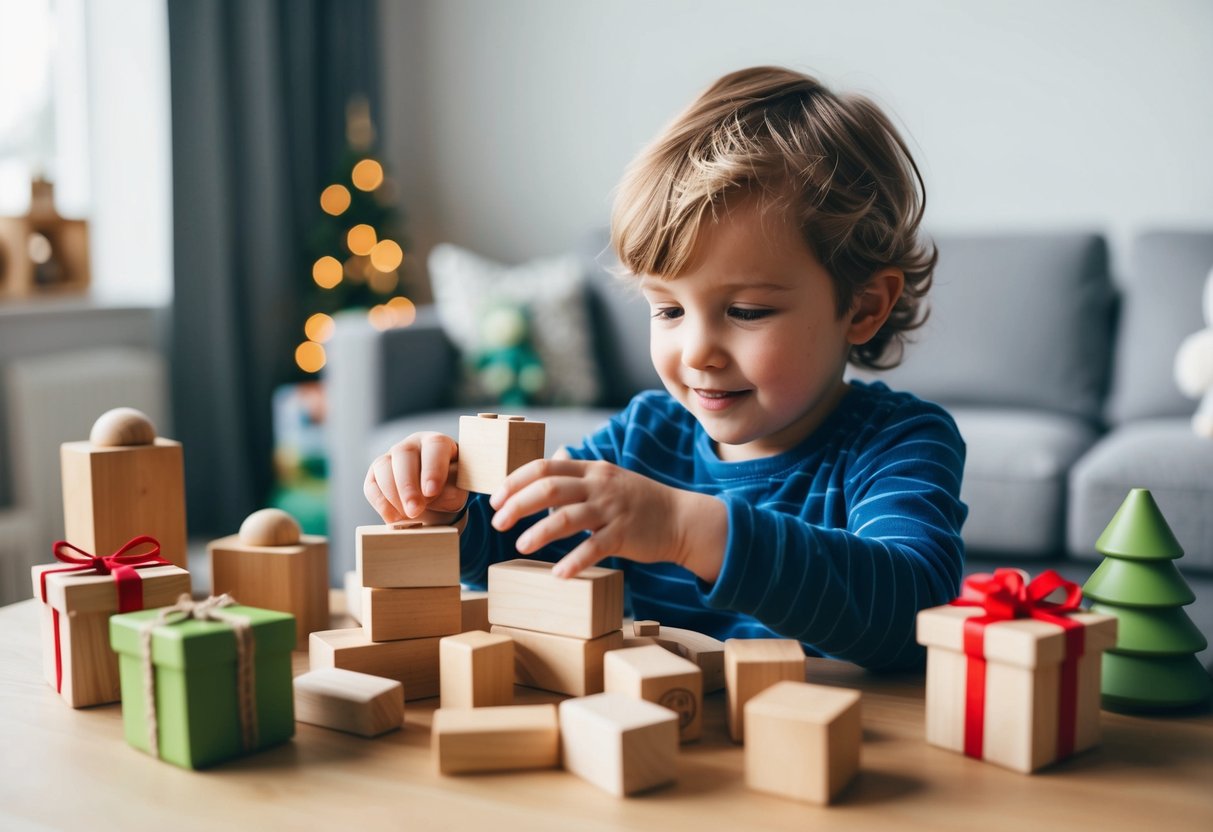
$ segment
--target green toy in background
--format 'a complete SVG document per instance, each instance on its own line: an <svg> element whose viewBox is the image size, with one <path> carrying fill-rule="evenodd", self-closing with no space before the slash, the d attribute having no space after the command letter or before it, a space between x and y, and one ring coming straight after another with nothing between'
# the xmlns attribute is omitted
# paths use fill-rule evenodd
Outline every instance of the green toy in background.
<svg viewBox="0 0 1213 832"><path fill-rule="evenodd" d="M546 377L541 360L530 341L530 324L525 309L507 304L495 304L485 311L478 322L481 348L473 358L472 369L478 388L497 403L512 406L525 406L534 402L546 385Z"/></svg>
<svg viewBox="0 0 1213 832"><path fill-rule="evenodd" d="M1103 707L1116 711L1159 711L1194 708L1208 703L1213 692L1213 681L1195 657L1208 643L1182 608L1196 599L1174 563L1184 552L1148 489L1132 489L1098 540L1095 548L1106 557L1083 587L1084 595L1094 601L1091 610L1119 617L1117 644L1104 654L1101 684Z"/></svg>

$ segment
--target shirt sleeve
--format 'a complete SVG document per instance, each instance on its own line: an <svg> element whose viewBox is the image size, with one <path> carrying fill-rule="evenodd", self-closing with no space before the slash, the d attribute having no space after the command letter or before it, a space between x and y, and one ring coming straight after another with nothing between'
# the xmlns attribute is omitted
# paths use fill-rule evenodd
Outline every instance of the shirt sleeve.
<svg viewBox="0 0 1213 832"><path fill-rule="evenodd" d="M734 495L720 495L728 510L729 529L721 572L714 585L699 581L700 598L708 607L750 614L780 634L800 640L821 653L874 669L912 666L921 663L923 653L914 636L917 611L955 599L965 559L960 531L968 510L959 497L965 446L952 420L941 411L931 410L903 418L879 431L855 459L845 480L847 528L825 528L780 511L759 508Z"/></svg>

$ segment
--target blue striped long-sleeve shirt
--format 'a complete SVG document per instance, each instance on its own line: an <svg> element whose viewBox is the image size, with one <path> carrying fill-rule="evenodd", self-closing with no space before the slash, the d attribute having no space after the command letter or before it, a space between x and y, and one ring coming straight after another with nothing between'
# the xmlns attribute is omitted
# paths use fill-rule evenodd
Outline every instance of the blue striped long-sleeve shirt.
<svg viewBox="0 0 1213 832"><path fill-rule="evenodd" d="M852 381L850 391L816 431L793 449L769 458L732 462L719 460L709 436L685 408L663 391L644 392L570 454L575 458L606 460L670 486L717 496L727 507L729 528L720 576L711 585L673 563L643 564L616 558L604 564L624 569L632 614L721 638L798 638L809 652L848 660L872 669L916 665L923 655L913 636L918 610L948 602L957 595L964 560L960 530L968 510L959 498L965 448L954 422L943 408L881 384ZM490 563L517 557L514 541L538 516L524 519L505 535L488 525L492 510L484 495L472 495L468 524L461 538L463 582L482 586ZM583 538L579 535L550 545L534 557L557 561Z"/></svg>

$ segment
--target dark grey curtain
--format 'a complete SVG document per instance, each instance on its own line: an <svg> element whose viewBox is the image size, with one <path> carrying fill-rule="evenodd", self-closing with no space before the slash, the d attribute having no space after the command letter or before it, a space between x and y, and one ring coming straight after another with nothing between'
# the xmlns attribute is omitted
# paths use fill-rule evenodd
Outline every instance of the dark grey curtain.
<svg viewBox="0 0 1213 832"><path fill-rule="evenodd" d="M306 236L319 220L318 194L332 175L345 143L345 105L353 94L366 95L377 124L379 96L375 0L168 0L171 85L175 275L170 347L174 417L177 436L185 447L188 523L191 536L233 533L248 513L264 505L272 484L271 395L277 385L295 377L292 348L300 339L300 296L311 275Z"/></svg>

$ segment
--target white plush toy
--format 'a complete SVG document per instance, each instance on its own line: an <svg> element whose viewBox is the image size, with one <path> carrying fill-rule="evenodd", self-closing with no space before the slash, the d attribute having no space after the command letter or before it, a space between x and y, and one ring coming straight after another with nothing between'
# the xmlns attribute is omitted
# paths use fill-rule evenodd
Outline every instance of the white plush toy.
<svg viewBox="0 0 1213 832"><path fill-rule="evenodd" d="M1175 379L1179 388L1184 395L1201 400L1197 410L1192 419L1193 430L1200 436L1213 438L1213 269L1206 280L1203 295L1203 310L1206 326L1203 330L1187 336L1181 344L1175 359Z"/></svg>

